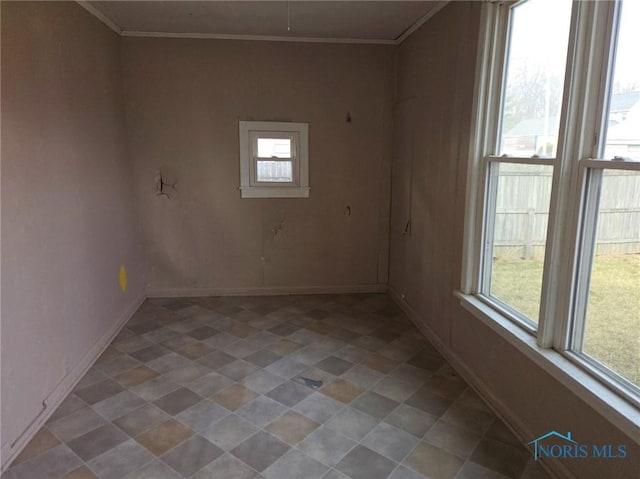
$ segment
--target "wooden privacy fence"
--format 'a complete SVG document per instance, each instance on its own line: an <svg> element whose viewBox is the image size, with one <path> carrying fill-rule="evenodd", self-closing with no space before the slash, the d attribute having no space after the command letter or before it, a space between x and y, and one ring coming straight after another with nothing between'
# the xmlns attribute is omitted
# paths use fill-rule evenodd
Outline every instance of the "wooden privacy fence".
<svg viewBox="0 0 640 479"><path fill-rule="evenodd" d="M551 170L548 166L540 168L535 165L519 165L502 163L500 168L494 237L494 257L531 259L543 257L549 216L548 211L551 188ZM604 175L601 192L596 243L596 254L640 254L640 174L621 170L607 170Z"/></svg>

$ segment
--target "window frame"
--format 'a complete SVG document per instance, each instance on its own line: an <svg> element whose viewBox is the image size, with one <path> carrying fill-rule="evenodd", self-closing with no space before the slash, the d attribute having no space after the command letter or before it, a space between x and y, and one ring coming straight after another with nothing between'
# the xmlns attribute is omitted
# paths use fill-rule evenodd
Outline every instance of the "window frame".
<svg viewBox="0 0 640 479"><path fill-rule="evenodd" d="M250 177L249 181L251 187L270 187L291 186L300 187L299 158L299 150L300 136L298 132L265 131L249 130L249 138L251 151L250 164ZM292 166L292 180L288 182L286 181L259 181L257 171L257 166L260 161L291 162ZM289 157L260 157L258 154L258 143L260 139L289 139L291 143L291 153Z"/></svg>
<svg viewBox="0 0 640 479"><path fill-rule="evenodd" d="M492 212L489 167L492 162L516 162L535 163L532 158L496 157L508 50L510 9L523 1L483 2L481 13L481 29L476 62L474 99L471 121L471 140L468 160L462 280L457 296L465 308L501 335L617 425L634 437L639 436L634 420L640 412L640 394L625 385L603 365L574 350L575 338L579 331L575 324L578 307L585 301L588 282L579 272L585 268L583 253L588 242L585 237L586 220L596 221L592 205L585 204L588 187L594 185L586 180L590 172L613 168L640 170L640 162L615 162L596 158L604 137L609 92L621 4L617 2L573 2L556 159L542 158L536 161L553 166L552 186L539 318L537 330L507 307L485 294L487 223Z"/></svg>
<svg viewBox="0 0 640 479"><path fill-rule="evenodd" d="M494 245L495 216L497 215L497 191L499 175L494 171L494 166L503 163L510 164L539 165L551 167L555 170L555 164L550 162L551 158L540 158L534 157L528 158L503 156L487 155L483 158L486 178L485 189L486 193L483 208L483 249L481 254L479 270L481 275L478 284L478 295L480 299L506 316L526 330L535 335L539 327L541 313L538 318L538 325L509 304L490 294L491 284L492 256ZM551 208L549 214L549 223L551 218ZM545 263L547 256L545 253Z"/></svg>
<svg viewBox="0 0 640 479"><path fill-rule="evenodd" d="M245 121L239 121L240 182L241 198L308 198L310 193L309 180L308 123L296 122ZM292 163L292 182L276 181L258 181L257 174L257 165L259 161L280 161ZM287 158L274 157L268 158L259 158L257 145L260 138L286 138L291 139L291 156Z"/></svg>
<svg viewBox="0 0 640 479"><path fill-rule="evenodd" d="M527 0L507 0L483 5L481 23L487 27L479 45L473 118L474 132L471 144L470 170L480 170L468 177L468 185L477 185L477 192L467 191L467 212L474 208L475 224L470 226L472 219L467 217L466 224L464 261L462 292L473 294L479 299L532 334L540 336L540 343L549 342L545 323L548 307L542 299L537 326L522 314L489 294L488 287L490 286L487 253L492 244L493 228L488 228L495 213L495 193L489 189L498 185L496 179L489 176L491 164L502 162L553 166L553 172L542 286L542 297L545 298L545 287L554 249L549 239L554 233L556 197L554 193L560 180L558 172L563 142L563 117L560 118L559 142L556 157L535 157L497 156L502 119L503 93L506 88L506 78L511 22L511 10ZM566 77L561 112L565 112L566 92ZM571 31L569 37L569 51L571 48ZM469 246L469 242L475 243L474 247Z"/></svg>
<svg viewBox="0 0 640 479"><path fill-rule="evenodd" d="M583 183L581 191L582 201L582 210L579 217L578 236L576 247L576 258L573 273L573 281L575 293L569 326L564 344L563 353L577 364L586 369L599 378L605 384L640 406L640 386L632 384L629 380L617 374L603 363L581 351L584 338L584 331L587 319L586 315L589 298L589 288L595 249L600 196L604 171L611 170L631 171L640 173L640 161L627 162L588 158L580 161L579 170L579 175ZM587 214L588 210L594 214ZM588 273L582 275L583 270Z"/></svg>

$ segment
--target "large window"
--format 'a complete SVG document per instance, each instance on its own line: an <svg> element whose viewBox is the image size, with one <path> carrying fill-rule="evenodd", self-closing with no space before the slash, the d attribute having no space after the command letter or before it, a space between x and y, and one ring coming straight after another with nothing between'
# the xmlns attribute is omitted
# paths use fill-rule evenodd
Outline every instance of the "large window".
<svg viewBox="0 0 640 479"><path fill-rule="evenodd" d="M485 26L477 85L477 104L468 201L469 213L465 241L467 259L463 285L464 301L478 301L497 318L505 318L536 338L537 349L553 349L637 407L640 403L640 64L637 51L640 44L640 2L631 0L604 2L527 0L486 3L483 8Z"/></svg>
<svg viewBox="0 0 640 479"><path fill-rule="evenodd" d="M613 376L635 391L640 391L640 167L640 66L637 49L640 44L640 1L624 0L613 15L614 25L610 51L610 60L604 76L604 91L600 98L603 112L600 122L602 126L593 160L583 160L584 189L582 202L584 211L581 218L580 247L576 278L577 291L574 326L569 346L572 350L608 375Z"/></svg>
<svg viewBox="0 0 640 479"><path fill-rule="evenodd" d="M503 7L510 9L503 19L506 31L504 62L501 91L495 95L500 100L498 113L495 117L495 132L488 144L488 153L484 159L488 176L484 259L481 292L497 306L507 311L531 329L535 329L539 317L553 172L558 144L559 127L571 16L571 0L559 0L552 5L546 0L530 0ZM539 35L540 25L545 25L546 35Z"/></svg>

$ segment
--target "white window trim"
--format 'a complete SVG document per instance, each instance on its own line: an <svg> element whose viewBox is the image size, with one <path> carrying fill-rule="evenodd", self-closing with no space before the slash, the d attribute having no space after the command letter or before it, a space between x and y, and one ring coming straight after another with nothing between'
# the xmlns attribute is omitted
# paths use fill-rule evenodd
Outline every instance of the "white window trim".
<svg viewBox="0 0 640 479"><path fill-rule="evenodd" d="M308 123L257 121L239 121L240 180L241 198L308 198L310 193L309 180L309 160ZM267 137L291 137L294 150L292 154L293 182L258 182L255 177L255 166L257 159L254 155L254 142L263 135Z"/></svg>
<svg viewBox="0 0 640 479"><path fill-rule="evenodd" d="M601 383L593 374L578 366L570 359L552 349L540 348L536 343L535 337L506 317L473 295L457 293L461 306L482 322L543 370L563 385L635 441L640 444L640 434L638 423L640 411L614 391Z"/></svg>
<svg viewBox="0 0 640 479"><path fill-rule="evenodd" d="M572 77L565 79L561 124L568 126L559 133L559 144L554 169L540 315L537 334L494 301L481 294L486 187L486 158L495 152L489 150L496 142L500 104L499 91L503 83L509 7L519 2L483 2L481 17L481 34L478 47L467 181L462 281L457 295L463 307L487 325L640 444L640 404L637 397L619 388L612 379L584 358L568 349L571 340L569 336L574 276L578 262L581 200L586 169L607 163L607 168L628 167L590 159L598 153L594 138L598 138L602 121L602 97L614 47L606 39L611 37L611 27L618 8L613 2L574 2L567 60L575 66L566 73ZM606 31L594 27L603 23L609 26ZM602 73L601 77L593 77L594 68ZM565 158L581 158L581 161L569 161ZM561 241L560 238L574 238L575 241ZM585 113L597 111L597 115Z"/></svg>

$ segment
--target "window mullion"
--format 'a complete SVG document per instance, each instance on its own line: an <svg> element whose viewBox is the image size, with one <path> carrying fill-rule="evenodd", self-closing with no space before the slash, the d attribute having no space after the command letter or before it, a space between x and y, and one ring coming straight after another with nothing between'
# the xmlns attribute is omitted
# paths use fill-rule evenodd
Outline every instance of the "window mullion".
<svg viewBox="0 0 640 479"><path fill-rule="evenodd" d="M581 77L576 72L581 44L579 37L579 20L581 16L581 8L574 3L572 11L564 83L559 130L557 158L553 173L546 246L546 252L543 273L540 310L537 340L538 347L548 348L557 343L557 332L566 329L565 316L557 314L567 300L566 292L571 292L571 276L562 275L564 255L571 254L572 245L570 241L562 241L563 223L571 197L568 193L572 172L573 148L571 125L576 116L575 105L580 104L571 100L579 89L575 81Z"/></svg>
<svg viewBox="0 0 640 479"><path fill-rule="evenodd" d="M254 161L260 161L281 162L292 162L296 160L295 156L289 157L264 157L255 156Z"/></svg>
<svg viewBox="0 0 640 479"><path fill-rule="evenodd" d="M507 163L518 164L541 165L549 165L553 166L555 164L556 158L539 157L535 156L531 157L527 157L501 156L496 156L490 155L486 158L491 162L498 163L502 162Z"/></svg>
<svg viewBox="0 0 640 479"><path fill-rule="evenodd" d="M567 348L572 306L574 295L573 281L578 251L579 218L583 179L580 175L578 159L591 156L600 120L593 115L594 107L602 102L602 79L598 72L607 65L608 38L601 25L612 22L613 2L575 2L572 14L572 25L570 35L558 152L558 161L554 173L551 212L547 243L549 247L549 254L545 262L540 319L541 325L538 337L538 345L542 347L553 346L560 351Z"/></svg>

